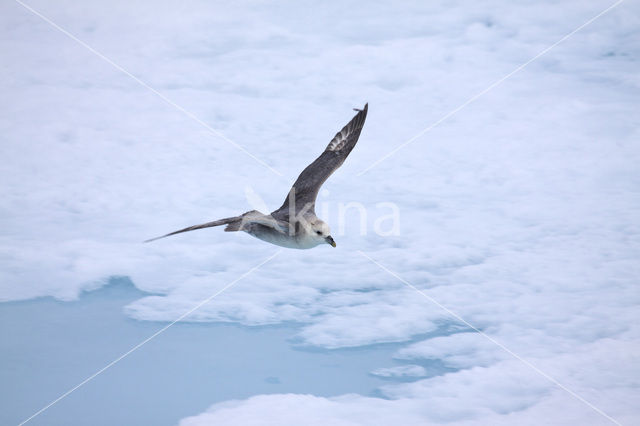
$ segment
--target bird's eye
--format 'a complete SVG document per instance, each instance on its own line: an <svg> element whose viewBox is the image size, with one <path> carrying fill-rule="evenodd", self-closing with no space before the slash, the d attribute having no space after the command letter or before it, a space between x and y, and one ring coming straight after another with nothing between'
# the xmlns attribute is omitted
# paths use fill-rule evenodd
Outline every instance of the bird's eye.
<svg viewBox="0 0 640 426"><path fill-rule="evenodd" d="M320 231L316 231L317 235L321 235L323 233Z"/></svg>

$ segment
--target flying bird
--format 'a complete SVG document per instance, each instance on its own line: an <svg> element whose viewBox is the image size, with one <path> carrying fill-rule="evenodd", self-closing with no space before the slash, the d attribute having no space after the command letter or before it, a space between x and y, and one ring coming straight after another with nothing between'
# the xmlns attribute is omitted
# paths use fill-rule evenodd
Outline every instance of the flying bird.
<svg viewBox="0 0 640 426"><path fill-rule="evenodd" d="M264 241L283 247L298 249L309 249L325 243L336 248L336 244L331 235L329 226L315 215L315 203L320 187L334 171L340 167L357 143L367 115L368 103L361 109L354 109L357 113L348 124L339 131L318 158L304 169L293 185L281 207L269 214L264 214L256 210L249 211L239 216L225 218L203 224L191 226L144 242L148 242L185 232L211 227L226 225L224 231L229 232L242 231Z"/></svg>

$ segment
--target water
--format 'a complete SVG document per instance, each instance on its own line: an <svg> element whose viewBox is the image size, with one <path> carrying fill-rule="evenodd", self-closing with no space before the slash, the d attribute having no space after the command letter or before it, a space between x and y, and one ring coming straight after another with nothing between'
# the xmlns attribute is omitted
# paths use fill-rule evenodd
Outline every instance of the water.
<svg viewBox="0 0 640 426"><path fill-rule="evenodd" d="M271 393L307 393L324 396L352 393L376 395L376 387L389 382L368 373L376 368L397 365L390 358L398 346L393 344L346 350L297 350L291 341L298 329L294 326L262 327L245 327L216 323L178 323L29 422L30 425L174 425L181 418L199 413L215 402ZM49 298L0 304L0 409L0 424L18 424L167 324L132 320L121 312L125 305L144 295L127 280L121 278L98 290L83 294L77 302L62 302Z"/></svg>

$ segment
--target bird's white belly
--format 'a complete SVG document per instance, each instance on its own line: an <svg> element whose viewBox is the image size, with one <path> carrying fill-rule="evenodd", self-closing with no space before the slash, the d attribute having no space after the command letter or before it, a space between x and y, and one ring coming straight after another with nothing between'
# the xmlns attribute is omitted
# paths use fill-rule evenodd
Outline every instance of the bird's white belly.
<svg viewBox="0 0 640 426"><path fill-rule="evenodd" d="M249 234L257 238L275 245L288 248L297 249L309 249L315 247L321 243L306 234L300 235L296 237L281 233L271 229L267 230L263 229L259 231L256 230L248 231Z"/></svg>

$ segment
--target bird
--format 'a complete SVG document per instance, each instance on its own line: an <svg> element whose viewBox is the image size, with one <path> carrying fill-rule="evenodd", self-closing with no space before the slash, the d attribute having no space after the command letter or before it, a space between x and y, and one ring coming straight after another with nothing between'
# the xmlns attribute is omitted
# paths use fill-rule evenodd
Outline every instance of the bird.
<svg viewBox="0 0 640 426"><path fill-rule="evenodd" d="M336 243L331 234L328 224L316 216L315 203L319 190L325 181L342 165L357 143L365 122L368 110L368 103L361 109L353 108L357 113L335 136L320 155L302 171L288 193L282 205L268 215L253 209L238 216L230 217L192 226L144 241L145 243L182 233L212 227L226 225L224 232L245 232L254 237L278 246L295 249L310 249L323 244L328 244L335 248Z"/></svg>

